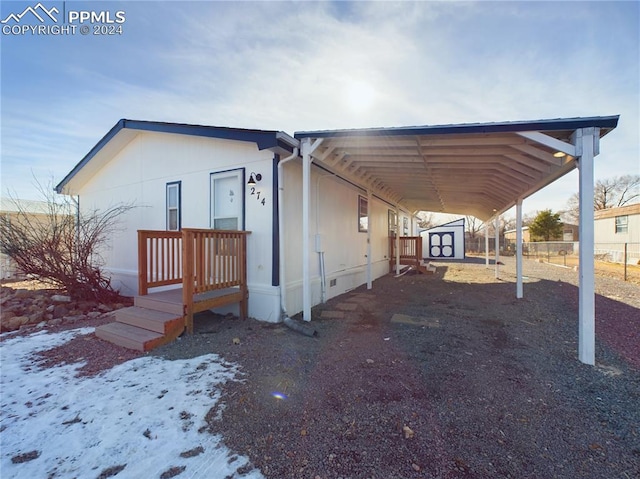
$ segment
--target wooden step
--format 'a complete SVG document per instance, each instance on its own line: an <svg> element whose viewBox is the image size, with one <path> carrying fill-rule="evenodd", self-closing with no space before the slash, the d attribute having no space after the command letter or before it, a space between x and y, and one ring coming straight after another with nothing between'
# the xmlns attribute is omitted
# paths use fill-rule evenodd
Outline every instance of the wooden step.
<svg viewBox="0 0 640 479"><path fill-rule="evenodd" d="M170 291L158 293L154 293L142 296L136 296L134 299L134 306L167 313L183 316L183 308L181 290L176 292Z"/></svg>
<svg viewBox="0 0 640 479"><path fill-rule="evenodd" d="M180 315L153 310L136 306L120 309L115 312L115 318L117 322L127 324L162 334L170 334L177 327L179 328L183 323L183 317Z"/></svg>
<svg viewBox="0 0 640 479"><path fill-rule="evenodd" d="M167 336L161 334L124 323L114 322L97 327L95 331L96 336L102 339L127 348L145 352L166 343Z"/></svg>
<svg viewBox="0 0 640 479"><path fill-rule="evenodd" d="M437 267L429 262L425 262L423 261L419 266L419 270L421 273L428 274L433 274L437 272Z"/></svg>

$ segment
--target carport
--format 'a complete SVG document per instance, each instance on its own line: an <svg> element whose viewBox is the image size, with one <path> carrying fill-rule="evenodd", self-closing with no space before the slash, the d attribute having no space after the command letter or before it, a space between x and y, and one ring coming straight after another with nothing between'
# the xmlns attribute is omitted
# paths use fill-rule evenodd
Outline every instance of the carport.
<svg viewBox="0 0 640 479"><path fill-rule="evenodd" d="M523 200L574 169L579 168L580 227L579 316L579 360L588 364L595 365L595 316L593 204L594 181L593 162L599 151L600 139L617 126L619 116L608 116L509 122L297 132L295 136L300 142L303 170L302 226L303 256L303 315L305 320L311 320L311 303L309 265L310 236L309 223L311 163L315 163L337 175L366 189L369 195L375 195L394 205L416 212L421 210L474 216L486 222L495 219L515 205L516 211L517 250L516 255L517 269L516 298L523 298L521 235Z"/></svg>

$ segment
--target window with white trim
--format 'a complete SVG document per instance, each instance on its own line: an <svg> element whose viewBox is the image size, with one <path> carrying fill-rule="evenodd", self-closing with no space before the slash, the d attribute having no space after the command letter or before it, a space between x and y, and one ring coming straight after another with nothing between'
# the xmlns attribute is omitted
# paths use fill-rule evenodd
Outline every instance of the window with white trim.
<svg viewBox="0 0 640 479"><path fill-rule="evenodd" d="M168 183L166 185L166 229L169 231L179 231L181 227L181 181Z"/></svg>
<svg viewBox="0 0 640 479"><path fill-rule="evenodd" d="M243 170L238 169L219 173L213 173L210 175L211 201L211 210L210 227L217 230L244 230L244 199L243 184L244 174Z"/></svg>
<svg viewBox="0 0 640 479"><path fill-rule="evenodd" d="M622 216L616 216L615 219L615 233L627 233L628 231L628 218L627 214Z"/></svg>

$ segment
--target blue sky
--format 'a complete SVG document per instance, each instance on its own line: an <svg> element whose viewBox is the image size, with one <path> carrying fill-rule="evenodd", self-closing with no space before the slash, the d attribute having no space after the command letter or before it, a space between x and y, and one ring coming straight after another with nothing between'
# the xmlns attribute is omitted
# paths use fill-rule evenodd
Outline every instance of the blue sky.
<svg viewBox="0 0 640 479"><path fill-rule="evenodd" d="M280 130L292 134L302 130L523 120L621 114L619 127L603 139L595 170L596 179L640 172L640 3L634 2L256 2L42 1L42 6L65 11L126 12L121 35L2 35L0 83L2 194L9 192L21 198L39 199L32 182L60 181L120 118L126 118ZM577 188L577 171L523 202L525 212L549 208L558 211ZM1 2L1 20L39 2ZM348 92L356 85L370 92L367 104L352 104Z"/></svg>

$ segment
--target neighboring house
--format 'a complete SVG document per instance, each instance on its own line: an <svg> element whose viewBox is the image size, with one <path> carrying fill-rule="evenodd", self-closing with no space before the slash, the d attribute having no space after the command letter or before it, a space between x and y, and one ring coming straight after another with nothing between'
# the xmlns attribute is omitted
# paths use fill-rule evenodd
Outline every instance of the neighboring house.
<svg viewBox="0 0 640 479"><path fill-rule="evenodd" d="M562 226L562 234L550 240L551 241L568 241L573 242L578 241L579 235L578 233L579 229L578 225L564 223ZM516 244L516 228L511 230L505 231L504 235L505 239L508 244ZM531 238L528 226L522 226L522 239L523 243L531 242Z"/></svg>
<svg viewBox="0 0 640 479"><path fill-rule="evenodd" d="M29 221L40 222L44 222L48 221L48 205L46 202L30 200L26 200L3 197L0 200L0 214L10 222L16 221L21 211L29 216ZM24 276L11 258L0 252L0 279L20 279Z"/></svg>
<svg viewBox="0 0 640 479"><path fill-rule="evenodd" d="M560 241L579 241L579 226L571 224L563 223L562 237Z"/></svg>
<svg viewBox="0 0 640 479"><path fill-rule="evenodd" d="M509 244L515 244L516 240L517 230L515 229L505 231L504 235L505 241ZM530 242L530 235L528 226L522 226L522 243L526 243Z"/></svg>
<svg viewBox="0 0 640 479"><path fill-rule="evenodd" d="M627 244L627 263L636 264L640 261L640 203L625 206L594 211L594 240L596 253L611 261L622 262L624 253L625 244Z"/></svg>
<svg viewBox="0 0 640 479"><path fill-rule="evenodd" d="M285 278L287 312L292 315L302 310L302 168L299 161L288 161L282 168L282 183L278 184L278 163L292 155L298 142L284 132L225 128L140 121L120 120L56 188L58 192L80 196L80 207L104 209L118 201L138 205L124 217L122 232L112 237L109 251L104 252L106 268L112 276L112 285L126 295L138 295L138 230L176 230L187 228L248 231L246 268L249 298L248 315L257 319L274 322L281 320L280 276ZM312 303L316 304L364 284L366 279L368 228L373 232L370 241L373 280L389 272L389 212L394 207L375 196L367 197L367 191L319 167L311 166L311 224L314 249L309 262L312 276ZM416 234L417 219L400 208L398 222L402 226L401 236ZM280 271L279 251L285 252L285 269ZM278 230L278 215L283 215L283 232ZM280 187L282 205L277 204Z"/></svg>

